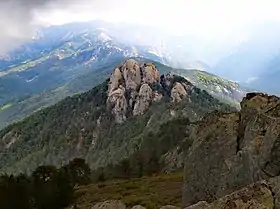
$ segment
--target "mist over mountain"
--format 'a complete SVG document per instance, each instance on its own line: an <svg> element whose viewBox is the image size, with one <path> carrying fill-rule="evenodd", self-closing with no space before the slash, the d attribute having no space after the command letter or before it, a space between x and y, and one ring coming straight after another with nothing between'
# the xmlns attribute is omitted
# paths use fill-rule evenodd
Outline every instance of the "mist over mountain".
<svg viewBox="0 0 280 209"><path fill-rule="evenodd" d="M265 23L251 29L246 38L243 42L232 48L229 52L224 54L220 59L218 63L213 67L219 75L241 82L246 83L250 86L250 82L255 80L259 77L264 74L270 74L273 72L277 71L277 68L270 67L275 60L278 55L280 51L280 41L279 37L280 33L280 28L278 23Z"/></svg>
<svg viewBox="0 0 280 209"><path fill-rule="evenodd" d="M275 92L265 88L265 85L253 84L262 77L269 77L270 74L278 72L277 67L273 63L277 62L277 57L279 53L280 39L279 41L280 28L276 22L268 24L267 22L244 29L243 33L237 34L228 39L224 37L208 38L188 34L182 35L175 35L163 29L137 24L125 23L127 24L113 23L97 20L96 21L72 23L59 26L44 27L37 30L36 34L27 42L19 47L15 48L5 55L1 56L0 65L0 71L4 71L13 64L17 64L28 59L34 59L39 57L68 42L69 43L78 37L84 37L99 33L96 37L106 41L113 40L121 44L134 48L136 56L148 53L148 58L154 58L166 64L176 68L198 68L231 80L237 81L249 87L267 91ZM193 63L203 63L203 65L196 65ZM74 50L79 49L74 47Z"/></svg>

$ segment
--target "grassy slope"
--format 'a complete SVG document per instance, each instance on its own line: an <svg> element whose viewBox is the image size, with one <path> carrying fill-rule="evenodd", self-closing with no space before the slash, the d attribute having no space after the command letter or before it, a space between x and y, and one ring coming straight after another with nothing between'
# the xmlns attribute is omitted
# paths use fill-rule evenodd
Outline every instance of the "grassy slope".
<svg viewBox="0 0 280 209"><path fill-rule="evenodd" d="M182 173L172 173L168 174L150 177L144 177L139 179L121 180L114 180L106 182L81 187L76 190L75 194L76 198L75 202L79 209L87 209L92 207L95 203L108 200L120 200L128 206L141 205L149 209L159 208L160 206L169 205L180 206L182 194L182 187L183 177Z"/></svg>

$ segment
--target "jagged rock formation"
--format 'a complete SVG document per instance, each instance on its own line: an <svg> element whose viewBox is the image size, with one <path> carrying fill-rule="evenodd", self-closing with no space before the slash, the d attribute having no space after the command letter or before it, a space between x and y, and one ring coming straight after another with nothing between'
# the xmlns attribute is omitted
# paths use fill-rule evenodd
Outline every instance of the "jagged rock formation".
<svg viewBox="0 0 280 209"><path fill-rule="evenodd" d="M183 152L181 151L181 147L178 146L171 150L164 155L162 157L160 161L165 165L166 165L164 169L162 170L166 172L175 170L179 168L183 168Z"/></svg>
<svg viewBox="0 0 280 209"><path fill-rule="evenodd" d="M139 63L132 59L128 59L120 68L120 69L123 74L123 80L124 78L126 88L129 89L136 90L136 89L141 83L141 73Z"/></svg>
<svg viewBox="0 0 280 209"><path fill-rule="evenodd" d="M274 194L268 182L264 181L249 185L228 195L217 200L210 204L204 201L198 202L197 204L190 206L184 209L231 209L235 208L250 209L275 209L279 208L276 204Z"/></svg>
<svg viewBox="0 0 280 209"><path fill-rule="evenodd" d="M266 179L280 175L280 99L276 97L258 93L250 93L241 101L241 111L226 114L217 112L212 113L208 115L200 122L195 124L191 136L195 139L193 144L187 155L185 162L185 181L183 195L183 206L188 206L196 203L199 201L204 201L211 202L232 192L244 186L261 180Z"/></svg>
<svg viewBox="0 0 280 209"><path fill-rule="evenodd" d="M143 78L143 82L145 83L152 84L156 82L159 82L159 75L158 71L154 65L153 63L145 63L142 69Z"/></svg>
<svg viewBox="0 0 280 209"><path fill-rule="evenodd" d="M117 89L111 92L108 96L107 104L108 103L112 105L112 112L115 116L116 121L120 123L124 121L126 119L127 105L127 101L125 97L125 88L120 85Z"/></svg>
<svg viewBox="0 0 280 209"><path fill-rule="evenodd" d="M153 92L150 86L146 83L142 85L139 91L138 100L137 98L136 103L133 110L133 115L137 116L138 115L142 114L144 111L148 109L153 98Z"/></svg>
<svg viewBox="0 0 280 209"><path fill-rule="evenodd" d="M158 102L163 98L163 94L170 95L172 102L180 102L183 98L187 97L188 93L192 89L193 85L185 80L175 81L173 76L169 74L165 76L164 75L160 77L158 71L153 63L146 63L141 66L138 62L132 59L126 61L119 67L115 69L111 76L108 88L108 94L107 105L114 116L117 123L121 123L125 121L131 110L133 116L137 116L143 114L150 106L152 102Z"/></svg>

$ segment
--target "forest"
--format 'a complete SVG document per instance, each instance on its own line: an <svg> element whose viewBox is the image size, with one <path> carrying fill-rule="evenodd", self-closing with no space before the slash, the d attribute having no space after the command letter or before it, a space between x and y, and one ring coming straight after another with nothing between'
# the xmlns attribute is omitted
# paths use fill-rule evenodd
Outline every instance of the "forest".
<svg viewBox="0 0 280 209"><path fill-rule="evenodd" d="M0 177L0 209L17 209L21 208L28 209L61 209L75 203L74 193L76 188L83 185L92 184L114 179L126 179L139 178L145 176L149 176L161 173L165 163L161 161L160 156L172 147L176 146L180 142L182 142L181 147L186 146L190 146L192 142L189 140L182 141L187 135L185 130L185 126L189 121L185 118L179 118L162 125L159 132L155 134L153 133L148 134L146 138L143 139L142 146L131 156L114 165L109 165L92 171L84 159L78 158L73 159L67 164L59 168L52 165L45 165L37 167L30 175L25 174L13 175L2 174Z"/></svg>
<svg viewBox="0 0 280 209"><path fill-rule="evenodd" d="M90 176L91 172L88 166L83 159L76 158L74 159L66 165L59 168L50 165L40 166L30 175L21 174L16 176L3 174L0 177L0 209L18 209L20 208L25 209L60 209L70 204L73 200L74 190L76 186L90 183Z"/></svg>

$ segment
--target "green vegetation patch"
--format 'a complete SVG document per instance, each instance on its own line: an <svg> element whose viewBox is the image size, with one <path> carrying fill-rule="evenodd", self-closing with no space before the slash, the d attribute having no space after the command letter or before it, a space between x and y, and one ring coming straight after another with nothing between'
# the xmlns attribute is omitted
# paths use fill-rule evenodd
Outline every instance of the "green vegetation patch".
<svg viewBox="0 0 280 209"><path fill-rule="evenodd" d="M129 207L136 205L141 205L149 209L153 209L158 208L165 205L171 205L180 206L182 194L182 189L183 177L182 173L172 173L163 175L148 177L137 178L128 180L114 180L106 182L101 182L97 184L94 184L77 188L75 192L76 203L79 209L87 209L92 207L96 203L108 200L120 200L124 203Z"/></svg>

